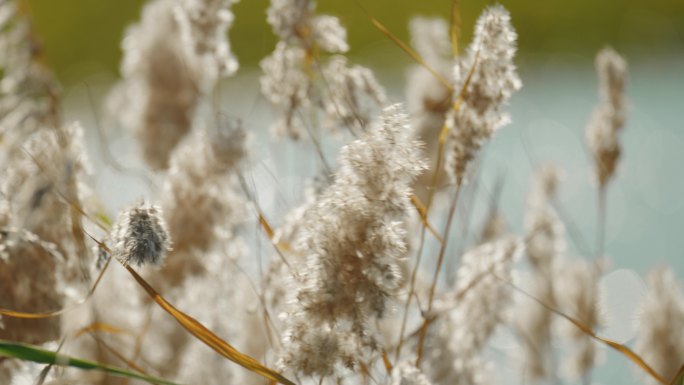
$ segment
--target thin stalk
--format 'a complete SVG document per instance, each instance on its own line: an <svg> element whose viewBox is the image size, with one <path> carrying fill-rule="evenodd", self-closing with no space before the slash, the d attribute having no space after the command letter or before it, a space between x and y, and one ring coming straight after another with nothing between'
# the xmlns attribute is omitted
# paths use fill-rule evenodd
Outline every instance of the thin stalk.
<svg viewBox="0 0 684 385"><path fill-rule="evenodd" d="M425 219L427 224L428 215L433 202L435 191L439 177L439 172L441 169L449 129L446 123L442 128L439 137L438 146L437 163L433 172L430 189L428 192L428 199L425 210ZM424 238L427 225L424 225L421 232L421 239L418 252L418 257L412 273L410 288L405 305L400 334L400 338L397 346L396 355L398 361L403 342L408 310L415 286L415 282L419 266L422 259L422 252L424 245ZM468 75L454 103L453 109L459 110L463 98L469 85L477 63L479 59L479 50L478 50L473 64L469 71ZM446 249L447 238L448 234L445 233L442 238L440 251ZM462 181L458 180L455 201L460 193ZM427 318L421 330L426 329L429 322ZM448 228L453 216L453 212L449 215ZM450 93L454 92L453 87L447 86ZM431 292L430 307L432 302L433 291L431 288ZM453 9L459 9L455 5ZM454 210L456 202L453 202ZM357 4L362 5L357 0ZM426 69L430 70L427 66Z"/></svg>
<svg viewBox="0 0 684 385"><path fill-rule="evenodd" d="M424 246L425 236L425 227L423 227L420 237L418 253L415 265L412 270L409 286L409 291L404 306L402 319L399 336L399 339L395 353L395 362L398 362L403 344L407 320L409 305L410 307L413 292L415 288L415 284L419 267L422 259L422 251Z"/></svg>
<svg viewBox="0 0 684 385"><path fill-rule="evenodd" d="M595 252L594 260L597 261L604 255L605 240L606 214L606 191L605 184L601 183L597 193L597 224ZM582 377L582 381L583 385L590 385L592 375L590 367Z"/></svg>
<svg viewBox="0 0 684 385"><path fill-rule="evenodd" d="M601 183L598 190L597 199L597 224L595 258L596 261L603 257L605 248L606 215L606 184ZM590 385L592 375L590 367L583 377L583 385Z"/></svg>
<svg viewBox="0 0 684 385"><path fill-rule="evenodd" d="M459 178L456 183L456 190L450 207L446 224L443 233L444 242L441 243L437 264L433 277L432 284L430 288L428 303L426 313L428 316L431 314L433 302L439 275L448 243L448 238L453 220L462 186L462 179ZM417 368L423 355L424 344L428 326L429 326L429 318L426 316L419 334L419 338L417 350L416 364Z"/></svg>
<svg viewBox="0 0 684 385"><path fill-rule="evenodd" d="M596 247L596 259L600 258L603 256L605 248L606 215L607 210L606 197L606 185L601 185L598 191L598 204L597 209L598 213L597 224L598 228L597 232Z"/></svg>
<svg viewBox="0 0 684 385"><path fill-rule="evenodd" d="M650 366L635 352L627 346L615 341L599 336L594 330L577 319L555 308L541 300L535 297L510 281L501 278L492 271L492 275L500 281L512 289L537 303L541 306L558 316L568 321L584 334L616 351L631 361L647 374L654 379L661 385L666 385L671 384L664 377L659 374Z"/></svg>
<svg viewBox="0 0 684 385"><path fill-rule="evenodd" d="M425 241L426 225L424 225L421 230L420 238L416 262L412 270L407 297L404 308L400 330L399 339L395 353L395 361L398 362L403 344L405 331L409 309L415 288L418 270L422 260L422 252L424 248ZM441 169L443 159L445 144L445 140L440 140L438 144L438 150L436 166L434 168L428 193L428 199L425 208L425 222L428 223L429 211L432 205L439 176L439 172ZM441 244L444 244L445 240L443 237Z"/></svg>

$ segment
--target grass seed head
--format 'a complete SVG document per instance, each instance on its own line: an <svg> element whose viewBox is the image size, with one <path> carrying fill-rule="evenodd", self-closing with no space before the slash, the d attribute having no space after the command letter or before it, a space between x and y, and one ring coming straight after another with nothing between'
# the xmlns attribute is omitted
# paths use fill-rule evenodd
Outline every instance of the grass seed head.
<svg viewBox="0 0 684 385"><path fill-rule="evenodd" d="M142 201L122 213L114 230L114 254L128 262L139 266L148 264L159 265L167 252L171 250L169 236L162 218L161 209L156 206L147 205Z"/></svg>

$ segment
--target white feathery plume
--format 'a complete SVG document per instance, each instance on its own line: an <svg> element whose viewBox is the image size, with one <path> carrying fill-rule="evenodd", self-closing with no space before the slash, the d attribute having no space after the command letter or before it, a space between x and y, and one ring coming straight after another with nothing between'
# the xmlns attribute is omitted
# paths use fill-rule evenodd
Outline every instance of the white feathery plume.
<svg viewBox="0 0 684 385"><path fill-rule="evenodd" d="M636 340L636 351L658 374L668 380L672 379L684 362L684 314L684 295L681 282L676 279L671 269L659 268L650 272L647 278L649 289L640 306L639 323ZM658 384L650 377L647 381L652 384Z"/></svg>
<svg viewBox="0 0 684 385"><path fill-rule="evenodd" d="M528 198L527 211L525 223L525 235L526 253L532 269L532 278L529 289L532 296L548 306L556 308L554 289L557 274L556 261L565 252L564 227L552 205L559 180L559 170L552 166L544 166L536 172ZM521 341L524 351L524 372L537 382L553 374L553 355L551 342L554 313L535 301L529 301L523 306L519 306L516 315L516 327L522 335Z"/></svg>
<svg viewBox="0 0 684 385"><path fill-rule="evenodd" d="M329 53L344 53L348 51L349 47L347 41L347 31L340 23L339 19L337 17L326 15L319 15L312 18L310 22L314 36L314 41L318 48Z"/></svg>
<svg viewBox="0 0 684 385"><path fill-rule="evenodd" d="M272 27L275 34L279 36L282 41L287 41L294 39L300 39L299 35L303 33L306 26L315 8L315 2L311 0L271 0L269 8L267 10L267 21Z"/></svg>
<svg viewBox="0 0 684 385"><path fill-rule="evenodd" d="M366 127L369 123L378 106L384 106L387 101L385 91L376 80L372 72L367 68L356 65L349 65L345 56L335 55L323 70L323 74L326 87L323 99L323 108L325 112L325 123L332 132L341 124L345 126L355 126Z"/></svg>
<svg viewBox="0 0 684 385"><path fill-rule="evenodd" d="M474 38L465 57L458 62L454 70L454 97L456 98L454 106L448 113L446 123L450 131L450 149L447 154L446 170L454 181L463 181L466 176L467 166L474 158L479 150L492 136L496 130L509 123L510 117L502 110L514 92L520 89L522 84L513 61L515 55L517 35L511 24L509 13L499 4L487 8L479 18L475 28Z"/></svg>
<svg viewBox="0 0 684 385"><path fill-rule="evenodd" d="M555 257L565 252L564 227L552 205L560 177L560 171L552 166L546 166L539 169L536 173L528 199L528 209L525 223L526 235L526 247L528 256L533 267L537 273L550 279L552 272L552 265Z"/></svg>
<svg viewBox="0 0 684 385"><path fill-rule="evenodd" d="M554 294L560 310L576 319L591 330L595 330L602 325L601 315L599 305L599 281L601 274L601 267L596 263L580 260L563 260L557 271L561 272L554 284ZM589 336L570 323L563 323L566 336L572 341L575 347L573 351L566 360L566 370L571 377L581 378L588 375L589 371L594 367L597 359L597 349L596 342Z"/></svg>
<svg viewBox="0 0 684 385"><path fill-rule="evenodd" d="M236 174L246 158L246 134L240 127L233 127L228 123L220 123L221 127L214 130L199 130L180 145L171 158L171 166L164 182L164 192L161 203L170 235L174 242L173 249L169 254L160 274L164 280L159 285L179 286L186 277L203 273L207 268L204 254L213 249L218 243L232 241L234 228L245 216L245 201L236 188Z"/></svg>
<svg viewBox="0 0 684 385"><path fill-rule="evenodd" d="M402 361L393 368L392 373L392 385L431 385L431 383L427 377L413 364L407 361Z"/></svg>
<svg viewBox="0 0 684 385"><path fill-rule="evenodd" d="M464 255L457 274L456 292L462 292L467 288L471 287L457 305L453 316L458 327L457 334L453 336L453 340L463 349L467 351L479 351L497 326L503 319L504 310L511 298L511 292L506 283L512 281L512 272L513 262L518 259L522 248L519 240L511 237L479 246Z"/></svg>
<svg viewBox="0 0 684 385"><path fill-rule="evenodd" d="M225 32L232 22L230 7L235 1L229 0L152 0L144 7L140 23L130 26L122 43L124 56L121 66L122 81L112 92L108 101L109 113L125 127L133 131L141 144L145 161L154 169L168 169L171 152L191 129L201 97L212 89L219 77L233 74L237 68L237 62L231 52Z"/></svg>
<svg viewBox="0 0 684 385"><path fill-rule="evenodd" d="M218 78L234 74L238 68L238 62L231 50L229 41L227 37L227 32L234 20L234 16L230 9L238 0L181 0L180 4L175 9L175 13L179 26L184 48L188 57L196 57L201 63L203 80L207 88L212 87Z"/></svg>
<svg viewBox="0 0 684 385"><path fill-rule="evenodd" d="M419 152L420 146L411 140L406 116L398 105L385 108L381 122L363 137L342 149L340 157L340 167L333 184L323 192L305 215L303 234L297 249L307 256L306 266L301 269L301 279L289 317L282 365L305 375L331 375L339 364L353 367L360 351L377 349L377 342L370 321L383 316L400 283L399 261L406 256L404 219L408 209L411 182L424 168Z"/></svg>
<svg viewBox="0 0 684 385"><path fill-rule="evenodd" d="M517 238L509 237L478 246L464 255L457 276L455 293L466 293L453 304L454 308L426 341L424 369L434 383L473 384L483 384L487 376L486 363L480 356L483 349L498 325L503 322L506 310L511 301L511 290L506 283L512 281L512 269L514 261L518 259L522 248L521 242Z"/></svg>
<svg viewBox="0 0 684 385"><path fill-rule="evenodd" d="M274 52L260 62L263 74L260 80L262 93L278 111L279 116L270 128L278 135L286 135L295 140L300 139L306 131L307 118L321 114L326 127L334 130L343 125L351 130L358 127L364 130L372 115L386 103L386 94L369 69L358 66L349 66L343 57L334 56L328 64L320 64L320 53L338 54L348 52L347 33L337 17L316 14L314 0L272 0L267 12L268 20L279 39Z"/></svg>
<svg viewBox="0 0 684 385"><path fill-rule="evenodd" d="M272 126L272 130L279 135L287 135L294 139L300 138L305 133L305 127L302 121L301 111L311 106L311 86L309 76L303 67L303 63L307 53L301 47L289 45L282 41L277 44L273 53L261 61L261 67L264 73L260 79L261 92L272 104L282 110L277 120Z"/></svg>

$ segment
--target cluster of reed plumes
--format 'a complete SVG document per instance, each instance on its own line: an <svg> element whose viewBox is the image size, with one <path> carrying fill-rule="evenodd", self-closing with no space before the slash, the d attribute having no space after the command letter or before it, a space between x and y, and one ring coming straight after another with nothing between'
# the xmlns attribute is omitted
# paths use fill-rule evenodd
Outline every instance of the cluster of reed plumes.
<svg viewBox="0 0 684 385"><path fill-rule="evenodd" d="M508 13L500 4L487 7L478 18L471 44L459 53L456 10L449 21L416 17L411 23L412 45L399 42L376 18L368 18L417 63L409 74L406 105L393 103L370 69L351 63L343 54L349 49L345 29L336 17L316 13L314 0L272 0L266 16L279 40L272 54L262 60L261 92L278 113L271 131L283 140L311 141L319 151L321 173L312 176L303 202L278 222L259 206L245 175L254 163L249 150L249 134L238 121L219 114L211 96L219 83L239 69L227 38L234 0L150 0L124 38L120 80L104 102L110 124L134 133L147 166L162 183L157 202L134 202L111 221L88 184L90 174L79 124L62 120L59 88L44 66L25 14L13 0L0 0L0 147L0 384L121 384L134 382L200 384L418 384L557 383L579 378L589 384L601 345L618 351L640 377L655 385L680 382L684 371L684 295L671 270L661 268L649 273L636 339L630 346L603 337L598 283L607 266L600 229L594 256L574 257L565 248L565 226L557 210L555 197L563 174L552 166L541 167L530 185L524 234L512 234L506 226L505 209L493 205L475 242L463 245L463 253L452 247L460 222L454 218L460 199L477 174L480 149L511 120L506 105L522 85L514 63L517 36ZM599 219L607 215L605 195L621 159L619 135L628 113L625 91L627 64L619 54L608 47L597 54L600 100L587 124L587 146L594 159ZM518 378L497 376L501 358L491 353L491 337L501 328L513 331L520 347L511 359L518 367ZM244 268L260 264L243 232L247 217L257 222L273 256L258 276ZM345 143L333 167L318 144L322 136L334 134Z"/></svg>

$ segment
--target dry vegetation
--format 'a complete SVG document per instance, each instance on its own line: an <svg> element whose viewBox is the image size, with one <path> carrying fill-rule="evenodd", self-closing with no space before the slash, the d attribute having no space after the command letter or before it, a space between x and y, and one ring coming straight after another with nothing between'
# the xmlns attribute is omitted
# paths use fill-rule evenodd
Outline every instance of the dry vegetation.
<svg viewBox="0 0 684 385"><path fill-rule="evenodd" d="M648 274L649 292L643 299L636 339L629 347L603 337L598 283L605 270L603 223L592 255L578 258L567 251L565 226L555 207L557 190L562 188L562 173L551 165L540 168L530 186L523 235L508 231L504 208L493 204L478 237L460 253L452 246L463 224L454 214L478 172L480 149L511 120L506 104L523 85L514 64L517 37L508 12L499 4L485 8L475 26L474 39L465 49L459 49L457 7L446 20L417 17L411 22L412 44L400 42L371 15L368 20L417 62L409 74L406 106L392 103L370 69L355 64L343 55L349 48L344 27L336 17L317 13L314 0L272 0L266 16L279 40L272 54L262 60L261 92L278 114L270 129L281 140L311 141L320 159L320 174L313 176L304 201L277 224L269 220L244 177L252 164L248 136L239 121L220 115L212 97L218 83L239 70L226 35L233 20L232 0L150 0L124 38L120 80L104 102L110 123L135 135L146 165L163 183L157 202L134 202L111 222L87 184L91 173L82 143L82 127L61 117L59 88L45 67L20 2L0 0L0 147L0 384L122 384L147 378L150 383L219 384L453 384L590 382L600 345L618 351L644 382L674 385L684 372L684 296L673 272L663 267ZM599 222L609 214L605 197L620 161L620 132L627 118L626 95L627 63L608 47L596 55L600 100L586 126L587 146L594 159ZM518 378L498 378L490 340L498 328L513 331L520 347L510 358L517 367ZM257 263L242 231L249 216L259 224L272 256L258 277L242 268ZM344 143L334 170L319 145L320 138L334 135ZM66 356L91 360L88 367ZM528 280L516 279L523 270Z"/></svg>

